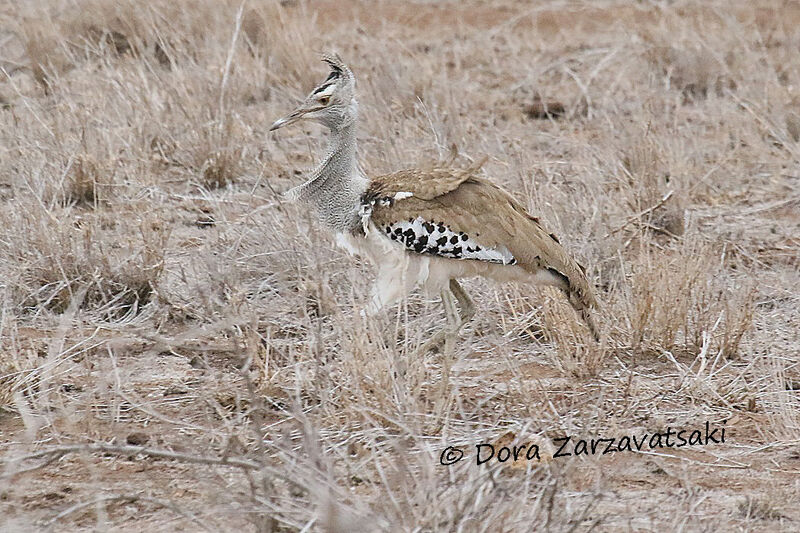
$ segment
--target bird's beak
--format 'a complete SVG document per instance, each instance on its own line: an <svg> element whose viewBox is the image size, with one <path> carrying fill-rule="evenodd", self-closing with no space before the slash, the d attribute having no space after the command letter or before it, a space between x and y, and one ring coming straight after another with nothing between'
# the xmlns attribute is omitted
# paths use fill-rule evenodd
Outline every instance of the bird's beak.
<svg viewBox="0 0 800 533"><path fill-rule="evenodd" d="M270 131L273 131L285 126L295 123L308 113L315 110L314 108L310 108L303 106L301 106L288 115L285 116L274 122L270 128Z"/></svg>
<svg viewBox="0 0 800 533"><path fill-rule="evenodd" d="M279 119L272 124L270 128L270 132L276 130L282 127L295 122L301 118L299 114L292 113L291 114Z"/></svg>

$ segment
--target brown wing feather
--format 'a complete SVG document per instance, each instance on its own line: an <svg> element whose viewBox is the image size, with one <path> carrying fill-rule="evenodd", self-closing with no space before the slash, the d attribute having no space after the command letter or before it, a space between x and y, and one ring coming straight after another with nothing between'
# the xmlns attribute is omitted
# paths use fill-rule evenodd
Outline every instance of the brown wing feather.
<svg viewBox="0 0 800 533"><path fill-rule="evenodd" d="M411 193L415 198L430 200L447 193L453 190L477 172L488 158L484 157L473 165L464 169L435 168L430 170L418 169L408 169L399 171L373 179L370 184L365 194L365 200L372 201L384 198L393 198L398 193Z"/></svg>
<svg viewBox="0 0 800 533"><path fill-rule="evenodd" d="M545 269L553 270L566 278L570 299L576 308L595 307L597 303L592 290L581 266L568 254L555 237L541 226L536 218L532 216L504 190L492 183L474 176L474 172L437 170L432 172L405 171L378 178L379 185L372 190L381 191L378 197L392 196L395 192L411 192L414 196L396 201L375 205L370 219L380 228L404 220L409 221L418 217L433 223L442 222L455 232L463 232L486 247L505 246L513 255L518 265L532 273Z"/></svg>

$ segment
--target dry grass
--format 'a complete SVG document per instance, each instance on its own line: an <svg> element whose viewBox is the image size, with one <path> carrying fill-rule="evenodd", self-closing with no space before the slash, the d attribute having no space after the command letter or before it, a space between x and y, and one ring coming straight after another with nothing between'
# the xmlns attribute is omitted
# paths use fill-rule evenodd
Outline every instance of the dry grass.
<svg viewBox="0 0 800 533"><path fill-rule="evenodd" d="M747 2L546 3L490 2L247 2L229 1L0 0L0 461L0 530L178 531L509 531L730 530L797 530L800 417L798 258L800 254L800 2L777 0L753 7ZM414 349L445 321L440 306L414 295L387 315L366 322L357 317L373 272L336 249L303 207L283 203L281 192L298 183L322 149L322 130L307 124L271 136L267 127L325 74L317 52L337 49L358 75L362 123L359 135L362 166L372 174L453 157L457 166L488 153L486 174L528 205L587 267L603 302L604 343L594 345L568 305L548 290L468 281L480 311L452 355L416 355ZM601 438L700 425L728 420L726 444L582 458L553 458L552 439L565 434ZM474 443L539 443L543 460L476 466ZM469 460L441 467L439 454L450 445L466 447Z"/></svg>

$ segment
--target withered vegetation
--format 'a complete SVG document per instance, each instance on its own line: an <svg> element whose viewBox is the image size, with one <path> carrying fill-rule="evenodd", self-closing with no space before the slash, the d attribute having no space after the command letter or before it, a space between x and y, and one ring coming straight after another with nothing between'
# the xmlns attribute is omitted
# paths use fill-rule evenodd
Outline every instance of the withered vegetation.
<svg viewBox="0 0 800 533"><path fill-rule="evenodd" d="M717 530L797 530L800 427L800 2L793 1L561 2L466 1L430 2L177 0L0 0L0 529L74 531L524 531ZM303 207L285 203L280 193L299 183L323 148L320 128L302 124L272 136L267 127L327 74L317 53L336 49L359 77L361 161L370 175L451 159L456 166L486 154L485 175L513 192L584 263L602 302L603 342L595 345L572 310L548 289L468 281L480 310L451 356L414 352L445 320L440 306L417 295L373 321L359 318L373 271L339 250ZM725 445L548 461L548 441L557 436L633 435L706 422L728 427ZM475 443L540 443L543 460L475 466ZM446 446L464 446L465 460L447 468L438 463Z"/></svg>

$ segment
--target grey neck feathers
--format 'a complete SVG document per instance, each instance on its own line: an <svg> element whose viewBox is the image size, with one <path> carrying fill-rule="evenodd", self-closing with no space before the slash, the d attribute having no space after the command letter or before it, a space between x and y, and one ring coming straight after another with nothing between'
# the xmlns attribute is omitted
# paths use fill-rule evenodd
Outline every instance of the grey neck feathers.
<svg viewBox="0 0 800 533"><path fill-rule="evenodd" d="M359 223L358 212L362 195L366 189L368 181L359 170L356 152L356 121L353 119L338 127L331 128L328 155L312 174L309 180L287 192L287 197L292 200L299 200L310 204L315 208L320 219L331 229L338 232L350 231Z"/></svg>

